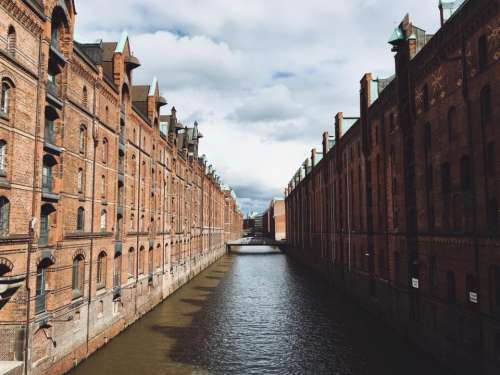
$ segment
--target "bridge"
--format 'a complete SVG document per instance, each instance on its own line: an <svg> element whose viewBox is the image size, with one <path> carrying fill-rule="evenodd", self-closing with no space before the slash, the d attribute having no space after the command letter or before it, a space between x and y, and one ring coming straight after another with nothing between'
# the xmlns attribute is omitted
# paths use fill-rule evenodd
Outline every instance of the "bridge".
<svg viewBox="0 0 500 375"><path fill-rule="evenodd" d="M261 246L276 247L278 248L283 251L286 247L286 241L278 241L270 238L258 236L259 237L248 237L242 238L238 240L228 242L226 246L228 255L232 252L232 247L263 247Z"/></svg>

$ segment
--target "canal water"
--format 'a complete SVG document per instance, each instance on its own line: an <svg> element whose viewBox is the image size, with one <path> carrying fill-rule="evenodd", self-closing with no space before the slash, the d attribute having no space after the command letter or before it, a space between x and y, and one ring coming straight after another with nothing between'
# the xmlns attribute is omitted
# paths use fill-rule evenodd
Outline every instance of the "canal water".
<svg viewBox="0 0 500 375"><path fill-rule="evenodd" d="M74 370L71 375L186 374L277 374L388 375L441 375L446 374L434 361L422 354L364 311L324 284L312 273L299 264L274 249L262 247L224 257L204 272Z"/></svg>

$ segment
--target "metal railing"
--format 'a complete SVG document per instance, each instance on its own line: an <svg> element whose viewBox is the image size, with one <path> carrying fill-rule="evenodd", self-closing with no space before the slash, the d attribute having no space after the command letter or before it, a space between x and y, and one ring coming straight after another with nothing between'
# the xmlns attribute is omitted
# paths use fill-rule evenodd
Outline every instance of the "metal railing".
<svg viewBox="0 0 500 375"><path fill-rule="evenodd" d="M47 81L46 89L48 93L55 97L59 97L58 92L58 88L54 81L53 83L51 80Z"/></svg>
<svg viewBox="0 0 500 375"><path fill-rule="evenodd" d="M45 142L50 144L55 145L55 133L53 127L48 124L46 124L44 130L44 136Z"/></svg>
<svg viewBox="0 0 500 375"><path fill-rule="evenodd" d="M44 175L43 177L42 175L42 190L46 192L52 192L54 187L54 180L52 176L48 176Z"/></svg>

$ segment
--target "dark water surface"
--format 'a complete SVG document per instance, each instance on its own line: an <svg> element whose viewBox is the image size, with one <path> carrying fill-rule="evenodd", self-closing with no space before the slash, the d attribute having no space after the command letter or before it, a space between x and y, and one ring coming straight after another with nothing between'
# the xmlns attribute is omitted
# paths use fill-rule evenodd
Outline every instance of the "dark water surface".
<svg viewBox="0 0 500 375"><path fill-rule="evenodd" d="M75 375L177 374L270 374L397 375L441 375L446 374L434 362L406 343L389 329L330 288L326 287L313 274L282 254L256 254L254 248L251 255L234 255L222 259L180 290L72 372Z"/></svg>

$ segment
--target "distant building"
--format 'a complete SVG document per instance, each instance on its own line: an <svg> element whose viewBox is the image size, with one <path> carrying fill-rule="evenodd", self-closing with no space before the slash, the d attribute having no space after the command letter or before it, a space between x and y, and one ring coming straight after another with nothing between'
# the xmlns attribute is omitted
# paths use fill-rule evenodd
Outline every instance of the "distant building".
<svg viewBox="0 0 500 375"><path fill-rule="evenodd" d="M267 211L263 215L263 220L264 234L269 237L278 241L286 239L286 228L285 205L285 200L277 198L272 200Z"/></svg>

